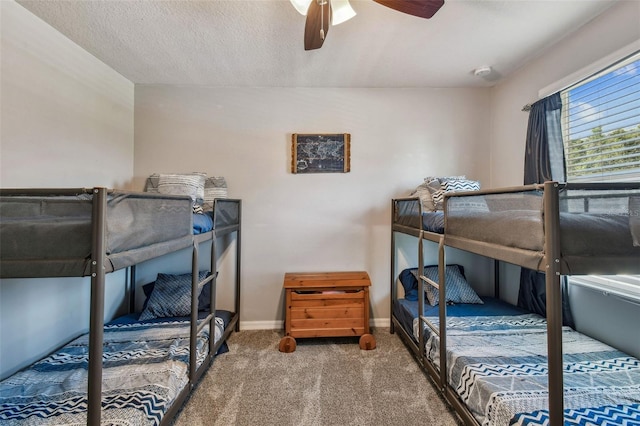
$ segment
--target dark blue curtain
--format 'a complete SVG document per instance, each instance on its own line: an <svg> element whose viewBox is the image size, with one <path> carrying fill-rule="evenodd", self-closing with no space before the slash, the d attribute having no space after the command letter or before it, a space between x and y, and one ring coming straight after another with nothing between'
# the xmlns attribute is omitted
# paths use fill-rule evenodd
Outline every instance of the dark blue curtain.
<svg viewBox="0 0 640 426"><path fill-rule="evenodd" d="M530 109L526 141L524 184L533 184L553 180L562 182L566 181L565 164L561 125L561 115L562 103L560 94L556 93L533 104Z"/></svg>
<svg viewBox="0 0 640 426"><path fill-rule="evenodd" d="M524 184L544 183L546 181L552 180L566 182L566 173L563 142L562 142L561 119L562 103L560 94L556 93L533 104L530 109L526 141L524 172ZM521 273L518 306L546 317L546 298L545 273L522 268ZM574 328L574 323L568 300L568 284L565 276L561 279L563 324Z"/></svg>

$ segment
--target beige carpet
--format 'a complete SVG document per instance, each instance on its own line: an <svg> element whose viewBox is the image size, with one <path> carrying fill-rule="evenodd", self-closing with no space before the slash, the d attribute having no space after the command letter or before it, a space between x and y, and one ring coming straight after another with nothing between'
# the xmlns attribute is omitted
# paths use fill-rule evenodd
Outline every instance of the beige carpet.
<svg viewBox="0 0 640 426"><path fill-rule="evenodd" d="M278 344L283 332L270 330L246 331L232 334L228 342L231 351L217 357L175 420L175 425L319 425L421 425L459 425L457 419L438 396L430 382L397 335L391 335L386 327L374 330L377 346L376 350L364 351L359 349L357 338L297 339L297 350L289 354L278 352Z"/></svg>

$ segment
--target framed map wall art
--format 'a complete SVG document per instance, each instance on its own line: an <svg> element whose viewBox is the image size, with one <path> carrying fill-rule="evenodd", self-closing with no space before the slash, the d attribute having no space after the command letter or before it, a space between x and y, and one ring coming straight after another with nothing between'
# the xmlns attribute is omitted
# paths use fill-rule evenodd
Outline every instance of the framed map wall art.
<svg viewBox="0 0 640 426"><path fill-rule="evenodd" d="M294 133L292 136L292 157L291 170L293 174L314 173L346 173L350 171L350 134L346 133L340 134L298 134Z"/></svg>

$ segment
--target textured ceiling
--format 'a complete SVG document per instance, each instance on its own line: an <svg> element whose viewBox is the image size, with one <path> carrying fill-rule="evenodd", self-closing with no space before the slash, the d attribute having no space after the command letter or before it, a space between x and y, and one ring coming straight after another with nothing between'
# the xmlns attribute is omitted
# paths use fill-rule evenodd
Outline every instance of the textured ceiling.
<svg viewBox="0 0 640 426"><path fill-rule="evenodd" d="M489 86L544 52L546 48L594 18L613 4L612 0L533 0L448 0L432 19L427 20L400 13L368 0L350 0L357 16L348 22L330 28L324 46L319 50L305 51L303 47L304 17L297 13L288 0L175 1L141 0L118 1L114 0L17 0L26 8L134 83L218 86L319 87L478 87ZM473 75L473 69L488 64L495 71L483 78Z"/></svg>

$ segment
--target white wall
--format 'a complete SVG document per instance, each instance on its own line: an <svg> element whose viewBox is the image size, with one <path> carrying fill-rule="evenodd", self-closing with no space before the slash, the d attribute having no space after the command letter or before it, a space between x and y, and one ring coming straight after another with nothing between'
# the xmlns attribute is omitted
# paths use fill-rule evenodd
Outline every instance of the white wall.
<svg viewBox="0 0 640 426"><path fill-rule="evenodd" d="M523 180L525 142L528 114L521 111L523 105L538 101L538 91L574 73L640 38L640 2L632 0L618 2L604 13L574 33L560 41L542 56L536 59L493 88L491 106L491 173L490 184L495 187L521 185Z"/></svg>
<svg viewBox="0 0 640 426"><path fill-rule="evenodd" d="M525 142L528 114L521 111L522 106L536 101L540 90L575 73L616 51L640 39L640 1L620 1L606 12L573 34L559 42L541 57L533 61L497 86L492 90L491 111L491 186L508 186L522 184L523 175ZM629 338L638 335L637 319L640 315L640 306L581 287L572 286L570 293L570 300L577 329L636 356L640 357L640 339ZM511 267L508 282L517 282L520 273ZM510 294L509 300L517 301L517 289L513 286L507 290Z"/></svg>
<svg viewBox="0 0 640 426"><path fill-rule="evenodd" d="M134 93L133 84L86 52L18 4L11 1L1 1L1 76L0 187L80 187L101 186L127 188L131 183L133 172L133 115ZM65 340L88 328L89 280L81 278L36 280L10 279L0 281L0 378L5 376L56 348ZM123 273L111 275L107 282L106 315L113 315L122 298Z"/></svg>
<svg viewBox="0 0 640 426"><path fill-rule="evenodd" d="M282 318L283 306L282 282L285 271L367 270L372 280L372 314L374 318L389 319L390 235L390 201L392 197L405 196L427 175L464 174L486 183L488 179L489 89L363 89L221 88L136 86L135 125L135 181L138 188L142 187L145 177L154 172L178 172L201 171L226 177L230 196L243 199L242 282L242 322L273 322ZM291 133L351 133L351 173L296 175L290 172Z"/></svg>
<svg viewBox="0 0 640 426"><path fill-rule="evenodd" d="M491 90L487 89L348 89L135 87L135 116L133 85L11 0L0 2L2 24L0 183L2 187L104 186L141 189L144 178L152 172L199 170L228 177L230 196L244 199L243 258L243 322L276 321L282 317L282 278L285 271L364 269L372 276L372 313L375 318L388 318L390 198L405 195L426 175L464 174L481 181L484 187L520 184L527 116L520 107L537 99L538 90L640 37L640 2L623 1ZM0 376L29 362L86 326L86 280L4 280L0 282ZM293 132L347 132L352 134L352 173L324 175L291 175L290 170L290 137ZM111 295L108 311L116 310L120 299ZM114 295L124 278L115 274ZM43 326L54 325L52 334L41 333ZM42 301L56 308L45 312Z"/></svg>

